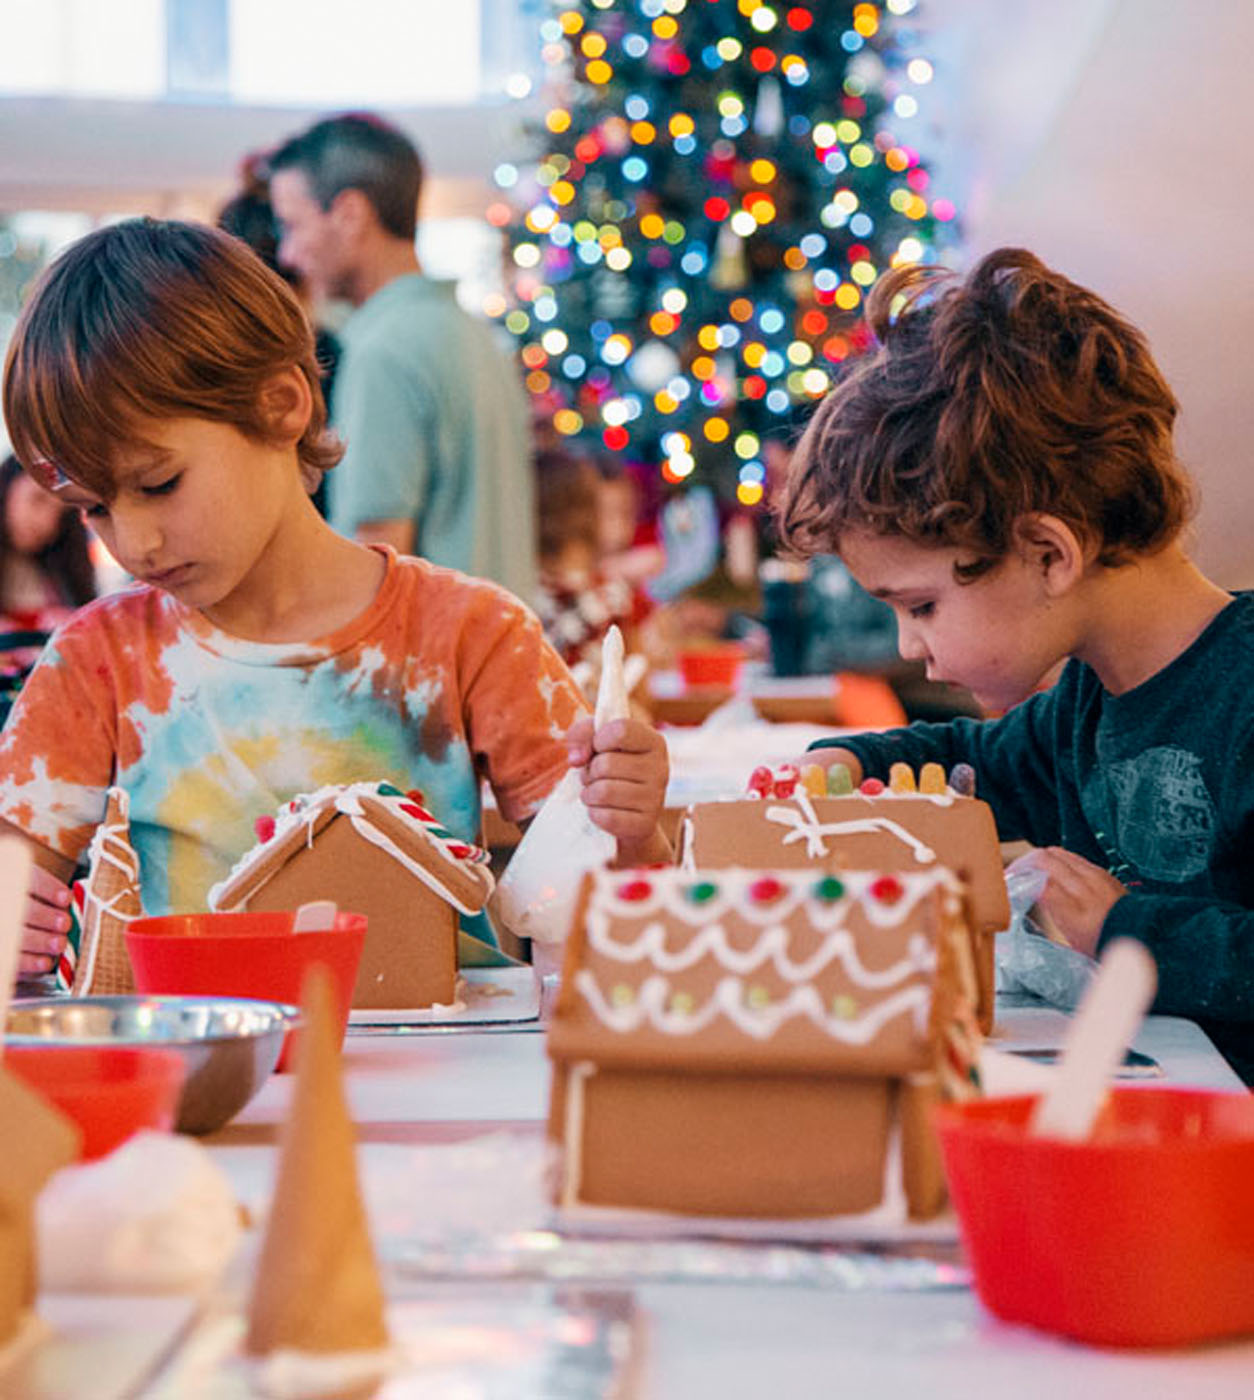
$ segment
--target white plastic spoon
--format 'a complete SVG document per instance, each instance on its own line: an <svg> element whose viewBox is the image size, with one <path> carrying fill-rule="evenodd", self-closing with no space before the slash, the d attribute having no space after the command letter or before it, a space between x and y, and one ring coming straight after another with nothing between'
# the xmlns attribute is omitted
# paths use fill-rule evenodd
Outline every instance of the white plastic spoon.
<svg viewBox="0 0 1254 1400"><path fill-rule="evenodd" d="M313 900L300 905L296 911L293 926L293 933L329 931L333 929L338 911L336 903L330 900Z"/></svg>
<svg viewBox="0 0 1254 1400"><path fill-rule="evenodd" d="M1038 1101L1029 1125L1029 1134L1077 1141L1089 1137L1113 1072L1136 1033L1153 998L1158 980L1154 959L1143 945L1131 939L1116 939L1103 952L1098 971L1075 1013L1048 1091Z"/></svg>

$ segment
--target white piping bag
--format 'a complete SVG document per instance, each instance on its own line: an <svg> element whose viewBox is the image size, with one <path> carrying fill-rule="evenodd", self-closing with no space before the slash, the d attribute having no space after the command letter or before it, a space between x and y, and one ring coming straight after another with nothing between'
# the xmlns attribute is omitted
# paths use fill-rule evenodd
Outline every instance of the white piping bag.
<svg viewBox="0 0 1254 1400"><path fill-rule="evenodd" d="M534 817L496 887L492 910L504 926L517 936L549 944L561 942L569 932L574 904L584 871L606 865L616 855L616 839L593 824L581 799L582 782L580 769L569 769ZM595 710L595 727L629 716L628 693L623 679L623 638L617 626L609 628L602 645L602 667Z"/></svg>

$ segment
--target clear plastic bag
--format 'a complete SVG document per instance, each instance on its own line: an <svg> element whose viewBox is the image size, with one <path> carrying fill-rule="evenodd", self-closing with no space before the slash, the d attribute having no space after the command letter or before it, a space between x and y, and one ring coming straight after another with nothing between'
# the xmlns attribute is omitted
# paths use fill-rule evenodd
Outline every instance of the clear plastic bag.
<svg viewBox="0 0 1254 1400"><path fill-rule="evenodd" d="M578 768L567 772L534 817L496 887L491 912L513 934L544 944L560 943L568 933L581 880L586 870L606 865L616 855L616 838L594 825L581 798L582 782ZM629 705L623 673L623 639L617 627L612 627L604 640L595 717L597 728L611 720L629 718Z"/></svg>
<svg viewBox="0 0 1254 1400"><path fill-rule="evenodd" d="M996 966L997 990L1005 992L1027 992L1063 1010L1074 1010L1097 971L1097 962L1079 951L1052 941L1030 917L1029 911L1043 892L1047 877L1038 869L1019 860L1006 869L1007 890L1012 914L1010 926L996 939Z"/></svg>

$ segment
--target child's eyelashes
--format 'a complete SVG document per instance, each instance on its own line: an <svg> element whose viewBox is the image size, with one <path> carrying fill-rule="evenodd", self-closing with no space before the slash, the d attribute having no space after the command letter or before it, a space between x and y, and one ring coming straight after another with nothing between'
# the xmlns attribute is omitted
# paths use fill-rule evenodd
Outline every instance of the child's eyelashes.
<svg viewBox="0 0 1254 1400"><path fill-rule="evenodd" d="M145 497L163 497L175 492L183 474L180 472L160 482L147 483L138 488L141 495ZM84 517L89 520L98 521L107 519L110 514L110 506L105 502L83 503L80 508Z"/></svg>
<svg viewBox="0 0 1254 1400"><path fill-rule="evenodd" d="M929 617L933 615L935 610L935 604L931 601L910 606L907 611L910 617L916 619L921 619Z"/></svg>

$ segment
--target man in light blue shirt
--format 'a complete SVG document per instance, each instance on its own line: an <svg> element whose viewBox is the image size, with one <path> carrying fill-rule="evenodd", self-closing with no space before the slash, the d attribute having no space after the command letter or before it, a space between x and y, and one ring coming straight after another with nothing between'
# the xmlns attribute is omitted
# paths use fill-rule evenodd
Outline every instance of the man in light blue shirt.
<svg viewBox="0 0 1254 1400"><path fill-rule="evenodd" d="M485 324L460 309L452 285L425 277L413 245L423 165L404 134L373 117L353 115L325 119L283 145L271 159L271 198L282 233L278 257L327 294L347 299L356 308L341 333L342 350L331 408L333 424L346 442L346 454L329 481L330 520L342 532L501 583L529 604L536 594L535 508L527 405L516 369Z"/></svg>

